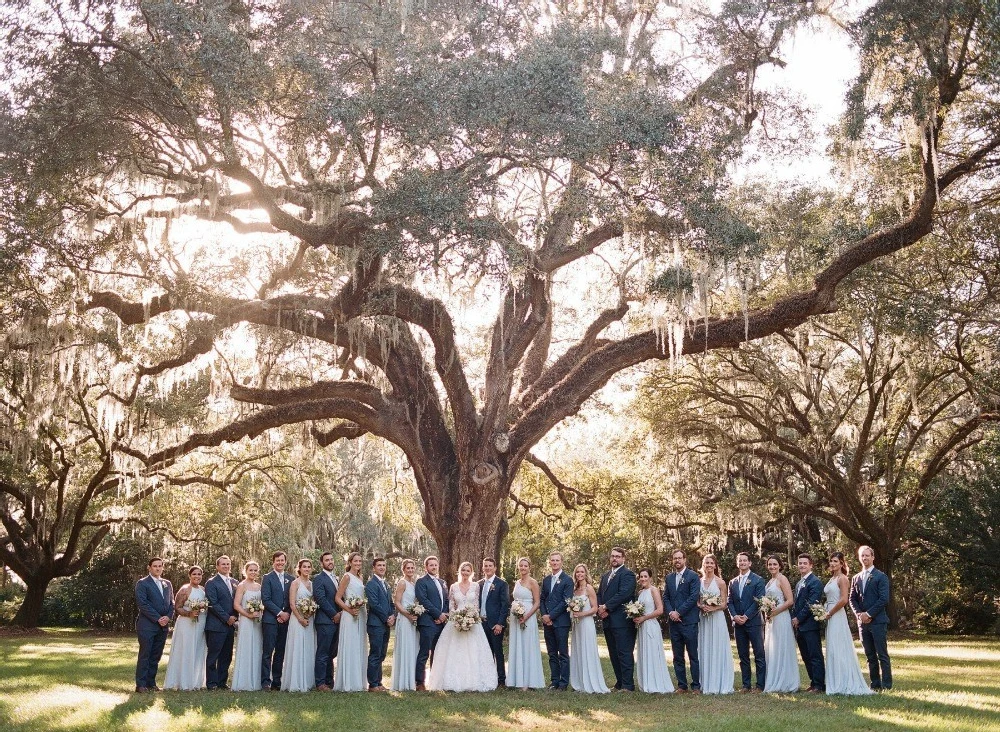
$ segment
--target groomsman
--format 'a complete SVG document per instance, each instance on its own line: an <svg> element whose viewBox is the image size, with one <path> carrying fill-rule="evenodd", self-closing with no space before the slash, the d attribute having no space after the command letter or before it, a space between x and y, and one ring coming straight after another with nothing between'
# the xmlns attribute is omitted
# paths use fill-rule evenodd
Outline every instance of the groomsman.
<svg viewBox="0 0 1000 732"><path fill-rule="evenodd" d="M863 568L853 579L850 597L850 604L857 617L862 642L868 662L871 688L876 691L888 690L892 688L892 672L887 646L888 615L886 609L890 596L890 585L888 577L874 566L874 550L868 546L861 546L858 551L858 556Z"/></svg>
<svg viewBox="0 0 1000 732"><path fill-rule="evenodd" d="M221 555L216 562L217 573L205 585L206 598L209 604L206 623L207 656L206 661L206 684L208 690L221 689L228 689L227 683L232 657L235 634L235 627L239 616L234 607L234 598L237 582L230 576L231 560L227 555Z"/></svg>
<svg viewBox="0 0 1000 732"><path fill-rule="evenodd" d="M751 571L751 560L748 553L740 551L737 555L737 567L740 573L730 581L728 591L728 608L734 627L734 632L740 663L743 692L762 692L765 686L766 672L764 649L764 628L757 600L764 596L766 588L764 580L758 575ZM752 687L751 681L750 650L752 646L757 680L756 686Z"/></svg>
<svg viewBox="0 0 1000 732"><path fill-rule="evenodd" d="M508 584L501 578L496 575L496 560L487 557L482 563L483 579L479 580L480 603L480 611L483 621L482 626L487 637L497 667L498 685L501 689L506 683L505 663L503 647L503 640L511 603Z"/></svg>
<svg viewBox="0 0 1000 732"><path fill-rule="evenodd" d="M425 574L415 582L415 600L425 608L425 612L418 617L419 644L415 674L416 690L421 691L425 690L425 676L428 657L433 664L433 653L438 639L448 619L448 589L445 581L438 577L439 561L436 556L429 556L424 561Z"/></svg>
<svg viewBox="0 0 1000 732"><path fill-rule="evenodd" d="M540 592L540 610L542 614L543 632L549 660L551 679L550 689L563 691L567 690L570 678L569 641L572 619L566 602L572 597L574 589L573 580L562 571L563 556L559 551L552 551L549 556L550 575L543 580Z"/></svg>
<svg viewBox="0 0 1000 732"><path fill-rule="evenodd" d="M162 577L163 567L163 559L154 556L148 563L148 575L138 581L135 587L135 597L139 612L136 621L136 629L139 645L135 677L137 694L160 690L156 683L156 675L167 637L169 624L174 614L173 590L170 582Z"/></svg>
<svg viewBox="0 0 1000 732"><path fill-rule="evenodd" d="M387 560L377 557L372 562L373 575L367 584L365 590L368 601L367 630L370 651L368 659L367 676L369 692L378 692L388 690L382 684L383 664L387 654L390 632L396 620L391 592L385 578Z"/></svg>
<svg viewBox="0 0 1000 732"><path fill-rule="evenodd" d="M813 573L813 560L808 554L800 554L796 563L801 577L795 588L795 600L792 610L792 625L797 635L797 644L810 680L810 687L806 690L813 693L825 693L825 666L822 650L820 625L813 617L810 606L823 600L823 584Z"/></svg>
<svg viewBox="0 0 1000 732"><path fill-rule="evenodd" d="M284 571L287 561L284 551L275 551L272 555L272 571L264 575L261 584L262 602L264 606L262 617L263 652L261 674L261 689L280 690L288 627L291 611L289 596L289 589L292 577Z"/></svg>
<svg viewBox="0 0 1000 732"><path fill-rule="evenodd" d="M334 660L337 655L340 612L334 601L339 581L334 571L335 561L333 554L325 551L320 557L321 571L313 578L313 598L319 607L314 620L317 642L315 662L315 677L317 689L321 691L331 691L334 681Z"/></svg>
<svg viewBox="0 0 1000 732"><path fill-rule="evenodd" d="M636 640L636 624L626 616L624 604L635 599L636 576L628 567L624 566L625 550L616 546L610 553L610 570L602 576L597 596L598 606L598 615L603 621L604 633L616 680L614 688L618 690L634 691L634 651Z"/></svg>
<svg viewBox="0 0 1000 732"><path fill-rule="evenodd" d="M690 692L697 694L701 693L698 647L698 633L700 614L698 603L700 596L700 579L697 573L687 567L685 551L677 548L672 555L673 571L666 575L663 595L664 611L668 619L675 673L677 680L677 693L685 693L689 691L684 655L686 650L691 674Z"/></svg>

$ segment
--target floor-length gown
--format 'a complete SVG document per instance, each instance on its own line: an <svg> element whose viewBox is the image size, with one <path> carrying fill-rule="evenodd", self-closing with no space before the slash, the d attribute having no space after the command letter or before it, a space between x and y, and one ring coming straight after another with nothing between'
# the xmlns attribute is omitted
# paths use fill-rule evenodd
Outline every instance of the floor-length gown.
<svg viewBox="0 0 1000 732"><path fill-rule="evenodd" d="M306 626L303 626L293 614L289 619L281 687L281 691L306 692L312 690L315 685L316 634L313 622L314 618L310 617ZM312 591L300 582L296 594L296 602L312 596Z"/></svg>
<svg viewBox="0 0 1000 732"><path fill-rule="evenodd" d="M356 618L346 611L342 612L339 630L337 661L334 690L346 692L364 691L368 688L367 677L367 658L368 652L367 631L367 609L362 606ZM346 573L340 582L349 581L348 586L343 596L344 600L353 597L364 597L365 587L361 579L351 573Z"/></svg>
<svg viewBox="0 0 1000 732"><path fill-rule="evenodd" d="M202 612L195 618L187 616L177 616L175 623L164 684L164 689L181 690L194 690L206 688L206 668L207 646L205 632L206 612ZM195 587L190 590L188 600L197 601L205 599L205 590L201 587Z"/></svg>
<svg viewBox="0 0 1000 732"><path fill-rule="evenodd" d="M475 691L482 692L496 690L498 683L497 670L489 643L481 627L477 625L466 631L459 630L455 623L448 621L440 636L434 654L434 658L426 683L428 689L450 691ZM457 582L449 589L449 604L451 612L467 606L479 610L479 585L473 582L466 593L462 592Z"/></svg>
<svg viewBox="0 0 1000 732"><path fill-rule="evenodd" d="M831 695L837 694L846 695L865 695L874 693L865 681L861 671L845 608L842 608L828 619L826 630L826 694ZM841 600L840 588L834 576L825 586L824 591L826 597L825 606L827 612Z"/></svg>
<svg viewBox="0 0 1000 732"><path fill-rule="evenodd" d="M261 667L263 644L262 623L258 620L253 620L240 614L236 639L235 660L232 679L229 687L234 691L256 691L261 689ZM244 590L242 605L245 611L249 602L261 599L261 590Z"/></svg>
<svg viewBox="0 0 1000 732"><path fill-rule="evenodd" d="M608 693L598 649L595 618L591 615L576 620L571 629L570 642L570 684L574 690L586 693ZM584 595L585 601L583 612L589 611L592 607L588 596Z"/></svg>
<svg viewBox="0 0 1000 732"><path fill-rule="evenodd" d="M412 622L401 614L397 614L396 618L391 683L390 688L394 691L407 691L415 689L416 656L419 649L419 640L416 624ZM405 585L400 604L405 608L415 603L415 584L403 579Z"/></svg>
<svg viewBox="0 0 1000 732"><path fill-rule="evenodd" d="M724 609L702 615L699 622L698 643L700 666L701 688L703 694L728 694L734 692L734 666L731 643ZM702 581L702 591L707 594L722 595L714 580L707 588Z"/></svg>
<svg viewBox="0 0 1000 732"><path fill-rule="evenodd" d="M769 618L766 625L765 642L766 676L764 691L770 693L786 693L799 691L800 681L796 644L792 627L790 611L786 610L776 616ZM778 606L790 598L784 598L781 588L776 580L771 580L766 587L766 595L772 598Z"/></svg>
<svg viewBox="0 0 1000 732"><path fill-rule="evenodd" d="M637 639L636 681L640 690L649 693L672 693L675 689L668 671L664 648L663 637L658 618L651 618L644 621L638 628ZM638 599L645 607L645 614L650 612L655 608L652 590L648 588L640 592Z"/></svg>
<svg viewBox="0 0 1000 732"><path fill-rule="evenodd" d="M539 689L545 687L538 627L538 612L535 612L526 622L523 631L516 617L511 616L509 626L509 646L506 685L511 688L530 688ZM534 604L531 590L523 586L518 579L513 585L512 600L521 602L527 611Z"/></svg>

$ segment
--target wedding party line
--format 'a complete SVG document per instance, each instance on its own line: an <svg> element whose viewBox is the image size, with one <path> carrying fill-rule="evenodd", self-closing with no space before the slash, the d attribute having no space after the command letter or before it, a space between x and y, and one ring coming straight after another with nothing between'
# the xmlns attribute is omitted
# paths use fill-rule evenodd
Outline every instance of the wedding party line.
<svg viewBox="0 0 1000 732"><path fill-rule="evenodd" d="M262 576L258 562L246 562L240 583L231 576L232 560L224 554L216 560L216 573L205 583L202 567L190 566L187 582L175 594L158 556L148 561L149 574L136 583L138 651L135 692L161 691L155 680L172 620L173 635L163 688L170 690L297 691L479 691L546 688L539 631L541 625L550 673L548 688L556 691L727 694L737 691L729 628L732 624L739 659L742 693L801 691L797 649L809 679L808 693L859 695L892 689L892 671L887 646L889 579L874 566L874 550L864 545L857 550L861 568L852 578L848 562L840 551L828 556L829 580L823 585L808 554L797 556L798 580L793 590L782 559L772 554L764 560L769 580L753 572L749 553L736 554L736 574L727 584L713 554L703 556L699 573L688 567L686 552L676 549L660 585L652 569L630 569L624 548L611 549L608 567L596 585L585 563L566 573L560 551L548 554L549 573L539 583L528 558L519 558L513 586L496 574L497 561L486 558L478 581L470 561L458 566L459 579L449 587L439 575L439 558L428 555L419 578L415 559L401 561L402 576L390 587L383 557L370 561L371 577L364 582L362 554L350 554L339 577L333 553L322 553L315 575L311 559L301 558L290 576L285 551L273 552L271 570ZM845 608L853 611L868 664L869 682L862 675ZM599 619L615 677L610 688L604 676L598 647ZM673 659L674 679L668 671L661 620L667 623ZM395 636L391 678L386 687L383 671L392 632Z"/></svg>

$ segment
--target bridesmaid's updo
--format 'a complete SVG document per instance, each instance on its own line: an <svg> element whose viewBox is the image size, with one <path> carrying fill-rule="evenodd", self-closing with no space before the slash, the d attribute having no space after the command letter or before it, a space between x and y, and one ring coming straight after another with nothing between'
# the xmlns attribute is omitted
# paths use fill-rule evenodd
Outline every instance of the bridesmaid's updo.
<svg viewBox="0 0 1000 732"><path fill-rule="evenodd" d="M523 562L527 563L530 572L531 566L531 562L529 558L525 556L521 557L517 560L516 565L519 566Z"/></svg>
<svg viewBox="0 0 1000 732"><path fill-rule="evenodd" d="M779 567L779 571L783 572L785 568L784 562L782 560L778 555L772 554L767 557L765 564L773 560L777 562Z"/></svg>
<svg viewBox="0 0 1000 732"><path fill-rule="evenodd" d="M637 576L641 576L644 573L650 578L651 582L654 582L654 576L652 572L651 568L643 568L638 571Z"/></svg>
<svg viewBox="0 0 1000 732"><path fill-rule="evenodd" d="M408 565L412 565L416 570L416 565L415 560L407 558L402 561L401 565L401 569L405 575L405 570Z"/></svg>
<svg viewBox="0 0 1000 732"><path fill-rule="evenodd" d="M189 579L195 571L203 572L201 573L204 574L204 571L202 567L198 565L193 565L188 569L188 573Z"/></svg>
<svg viewBox="0 0 1000 732"><path fill-rule="evenodd" d="M243 574L245 578L248 574L248 569L252 566L257 567L258 571L261 568L258 562L252 560L245 563L243 567Z"/></svg>
<svg viewBox="0 0 1000 732"><path fill-rule="evenodd" d="M307 558L303 558L298 561L297 566L297 573L300 577L302 573L302 568L304 564L309 564L311 570L312 561Z"/></svg>

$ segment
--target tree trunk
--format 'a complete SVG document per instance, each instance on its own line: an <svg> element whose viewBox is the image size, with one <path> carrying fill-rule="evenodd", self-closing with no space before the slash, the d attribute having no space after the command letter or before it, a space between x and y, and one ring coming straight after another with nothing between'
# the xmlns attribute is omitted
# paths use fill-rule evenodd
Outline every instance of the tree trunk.
<svg viewBox="0 0 1000 732"><path fill-rule="evenodd" d="M458 566L465 561L471 562L476 574L480 573L482 560L488 556L499 561L498 552L508 529L506 520L507 502L511 480L501 478L487 486L477 485L469 479L460 484L458 505L449 507L448 515L430 528L438 547L441 576L451 582L457 578Z"/></svg>
<svg viewBox="0 0 1000 732"><path fill-rule="evenodd" d="M41 613L46 590L53 577L47 576L41 577L25 578L26 584L24 599L13 620L13 625L25 628L37 628L39 623Z"/></svg>

